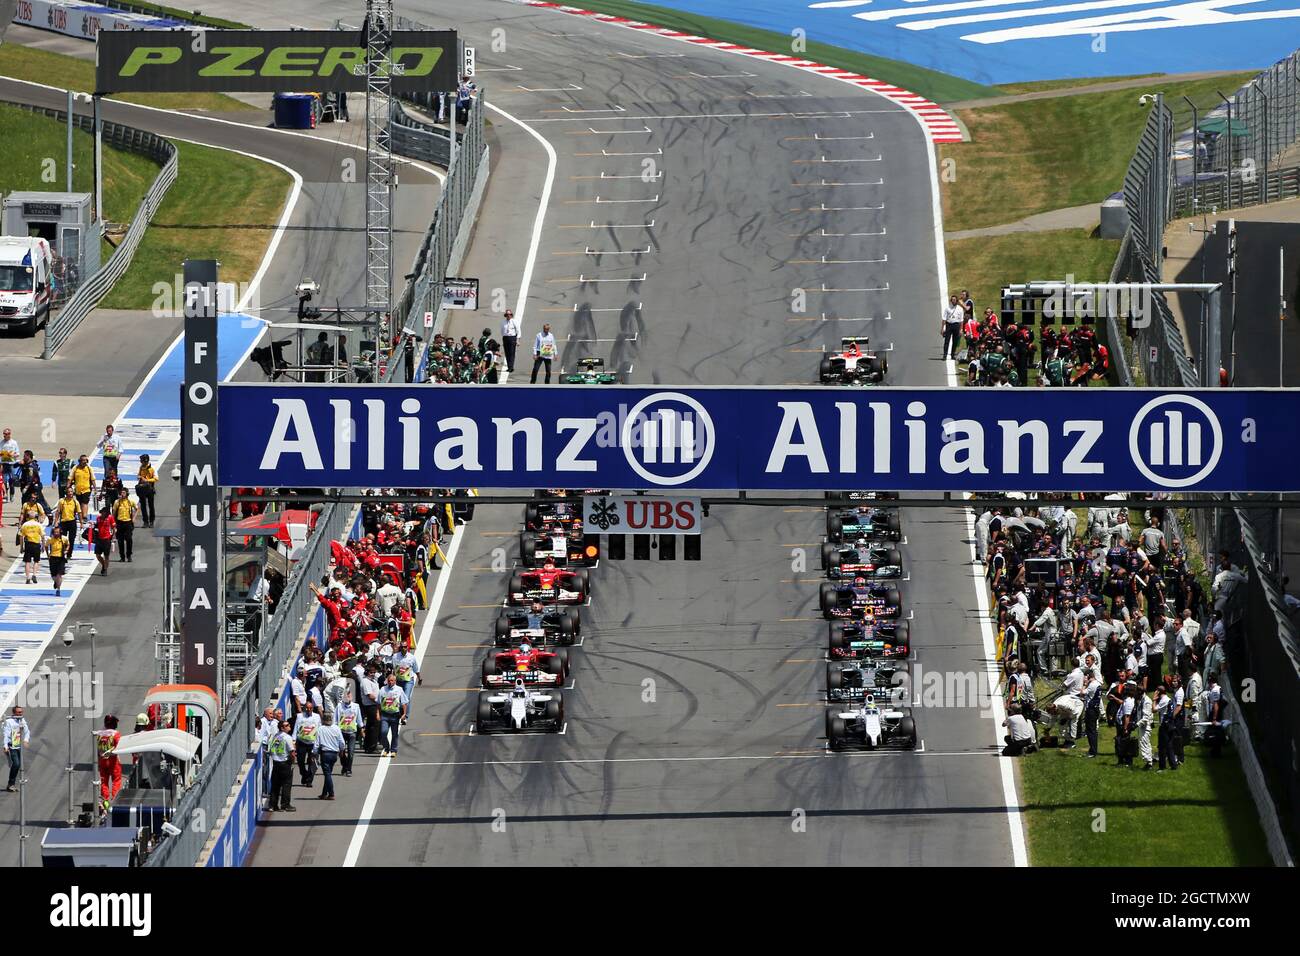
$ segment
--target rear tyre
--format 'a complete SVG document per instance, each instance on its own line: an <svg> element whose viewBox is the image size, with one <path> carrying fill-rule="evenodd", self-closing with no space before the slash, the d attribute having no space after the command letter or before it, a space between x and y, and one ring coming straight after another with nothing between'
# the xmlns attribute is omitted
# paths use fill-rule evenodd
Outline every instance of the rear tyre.
<svg viewBox="0 0 1300 956"><path fill-rule="evenodd" d="M526 567L533 567L537 565L536 553L537 543L537 535L530 532L522 532L519 539L521 560Z"/></svg>
<svg viewBox="0 0 1300 956"><path fill-rule="evenodd" d="M559 618L559 627L560 643L565 644L572 644L578 632L578 619L576 615L566 612Z"/></svg>
<svg viewBox="0 0 1300 956"><path fill-rule="evenodd" d="M556 725L556 729L559 729L563 722L564 712L563 695L558 691L552 691L550 694L551 698L546 705L546 719Z"/></svg>
<svg viewBox="0 0 1300 956"><path fill-rule="evenodd" d="M847 734L844 720L832 710L828 710L826 717L826 734L830 751L836 751L841 750Z"/></svg>
<svg viewBox="0 0 1300 956"><path fill-rule="evenodd" d="M832 651L846 648L847 643L843 622L839 621L832 621L829 626L829 646Z"/></svg>
<svg viewBox="0 0 1300 956"><path fill-rule="evenodd" d="M532 503L525 504L525 526L529 528L537 527L539 515L537 505Z"/></svg>
<svg viewBox="0 0 1300 956"><path fill-rule="evenodd" d="M819 378L822 383L826 383L832 380L832 364L830 358L821 358L819 365Z"/></svg>
<svg viewBox="0 0 1300 956"><path fill-rule="evenodd" d="M833 544L828 543L822 545L822 568L829 571L835 562L835 558L837 551Z"/></svg>
<svg viewBox="0 0 1300 956"><path fill-rule="evenodd" d="M477 726L479 730L492 723L492 706L486 695L480 694L477 703Z"/></svg>
<svg viewBox="0 0 1300 956"><path fill-rule="evenodd" d="M828 512L826 521L828 536L834 540L838 540L842 533L843 523L842 519L839 515Z"/></svg>
<svg viewBox="0 0 1300 956"><path fill-rule="evenodd" d="M489 685L489 678L495 676L499 673L496 655L491 652L483 662L482 669L483 682L485 686Z"/></svg>
<svg viewBox="0 0 1300 956"><path fill-rule="evenodd" d="M510 631L510 625L509 618L504 615L500 615L496 620L495 625L495 642L497 646L504 646L509 643Z"/></svg>
<svg viewBox="0 0 1300 956"><path fill-rule="evenodd" d="M896 549L892 548L888 550L887 557L888 564L898 566L901 570L902 562L902 558L901 553Z"/></svg>
<svg viewBox="0 0 1300 956"><path fill-rule="evenodd" d="M829 617L832 610L835 607L837 599L837 593L834 585L827 582L820 583L819 596L820 608L825 616Z"/></svg>
<svg viewBox="0 0 1300 956"><path fill-rule="evenodd" d="M509 592L512 599L514 594L524 592L523 575L518 572L513 572L510 578L509 585Z"/></svg>
<svg viewBox="0 0 1300 956"><path fill-rule="evenodd" d="M839 690L843 688L843 673L841 669L833 665L827 665L827 684L829 690Z"/></svg>

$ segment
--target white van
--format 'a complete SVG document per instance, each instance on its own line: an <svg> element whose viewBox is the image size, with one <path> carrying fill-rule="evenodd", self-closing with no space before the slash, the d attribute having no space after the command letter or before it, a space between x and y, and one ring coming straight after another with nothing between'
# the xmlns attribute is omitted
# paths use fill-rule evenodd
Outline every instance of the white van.
<svg viewBox="0 0 1300 956"><path fill-rule="evenodd" d="M52 252L48 241L38 237L18 237L2 236L0 240L0 331L15 329L30 330L33 334L48 320L51 303L53 299Z"/></svg>

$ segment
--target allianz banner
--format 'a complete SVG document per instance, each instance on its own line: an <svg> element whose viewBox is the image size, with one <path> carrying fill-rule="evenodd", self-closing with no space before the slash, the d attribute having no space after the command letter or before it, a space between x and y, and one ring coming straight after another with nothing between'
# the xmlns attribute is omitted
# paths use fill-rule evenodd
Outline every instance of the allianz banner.
<svg viewBox="0 0 1300 956"><path fill-rule="evenodd" d="M289 92L364 91L366 87L366 47L360 31L254 31L197 29L102 32L98 35L96 85L98 93L211 91L216 92ZM393 92L444 92L456 89L457 39L456 31L394 31L392 35Z"/></svg>
<svg viewBox="0 0 1300 956"><path fill-rule="evenodd" d="M1299 491L1300 473L1295 424L1300 420L1300 390L1259 389L1180 391L1122 389L695 388L678 390L631 386L368 386L225 384L219 387L219 476L224 486L679 489L973 491Z"/></svg>

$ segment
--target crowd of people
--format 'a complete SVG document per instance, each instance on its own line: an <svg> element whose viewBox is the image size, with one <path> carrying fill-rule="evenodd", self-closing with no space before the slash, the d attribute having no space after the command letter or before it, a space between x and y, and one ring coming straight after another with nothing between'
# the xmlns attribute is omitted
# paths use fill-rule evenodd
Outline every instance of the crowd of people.
<svg viewBox="0 0 1300 956"><path fill-rule="evenodd" d="M1105 381L1110 373L1111 358L1107 346L1100 342L1092 325L1043 325L1038 333L1030 324L1004 323L998 311L987 307L980 318L976 316L976 307L967 289L951 295L942 315L940 331L944 356L966 364L966 384L997 387L1018 387L1030 385L1032 375L1038 385L1050 387L1087 386L1094 381Z"/></svg>
<svg viewBox="0 0 1300 956"><path fill-rule="evenodd" d="M459 340L449 335L436 334L430 343L428 360L427 381L434 383L464 384L497 383L500 370L505 367L501 343L493 338L489 329L484 329L477 343L462 335Z"/></svg>
<svg viewBox="0 0 1300 956"><path fill-rule="evenodd" d="M442 539L474 514L472 504L442 505L408 505L383 502L382 494L362 508L361 537L333 544L329 571L312 588L324 613L324 634L307 640L290 679L287 708L266 708L258 734L266 757L269 811L293 811L294 768L301 787L314 788L318 772L323 778L320 799L335 799L335 768L350 778L356 753L396 758L414 687L421 682L416 652L415 617L428 603L426 584L430 572L440 564Z"/></svg>
<svg viewBox="0 0 1300 956"><path fill-rule="evenodd" d="M1006 755L1018 755L1045 743L1071 748L1086 739L1088 757L1098 757L1101 726L1115 728L1115 754L1120 764L1175 769L1181 766L1185 739L1204 739L1217 757L1230 722L1220 682L1226 675L1225 622L1219 606L1245 579L1224 553L1219 556L1219 570L1208 596L1189 567L1182 541L1164 531L1164 508L1154 501L1136 528L1128 508L1110 499L1090 501L1083 523L1073 501L1018 501L982 512L976 523L976 552L984 566L993 598L1006 691ZM1152 748L1152 730L1158 730L1157 751Z"/></svg>
<svg viewBox="0 0 1300 956"><path fill-rule="evenodd" d="M101 575L108 575L115 544L119 563L133 561L133 533L137 526L148 528L154 525L157 475L148 454L141 455L130 485L122 476L122 440L110 423L95 447L103 461L103 478L97 478L87 453L73 459L63 447L47 470L31 449L22 449L9 428L5 428L0 446L0 474L4 483L0 500L0 524L6 507L17 508L11 524L17 528L14 540L22 555L26 585L40 583L42 559L48 560L48 573L56 595L60 595L68 560L79 541L95 553Z"/></svg>

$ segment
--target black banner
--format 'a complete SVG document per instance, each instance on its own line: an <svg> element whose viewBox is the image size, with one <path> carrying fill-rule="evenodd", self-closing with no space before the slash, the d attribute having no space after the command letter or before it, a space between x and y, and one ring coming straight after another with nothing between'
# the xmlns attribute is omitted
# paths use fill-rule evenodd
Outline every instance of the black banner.
<svg viewBox="0 0 1300 956"><path fill-rule="evenodd" d="M98 36L96 85L98 93L211 91L216 92L285 92L364 91L366 87L366 46L361 31L142 30L138 31L101 31ZM457 33L449 31L394 31L392 35L393 91L397 93L454 91L457 84Z"/></svg>
<svg viewBox="0 0 1300 956"><path fill-rule="evenodd" d="M217 460L217 418L216 387L218 379L217 348L217 262L213 260L186 260L183 267L184 307L184 375L181 400L181 482L182 538L181 671L183 683L202 684L221 694L217 684L217 657L220 651L222 590L221 573L220 492L216 484Z"/></svg>

